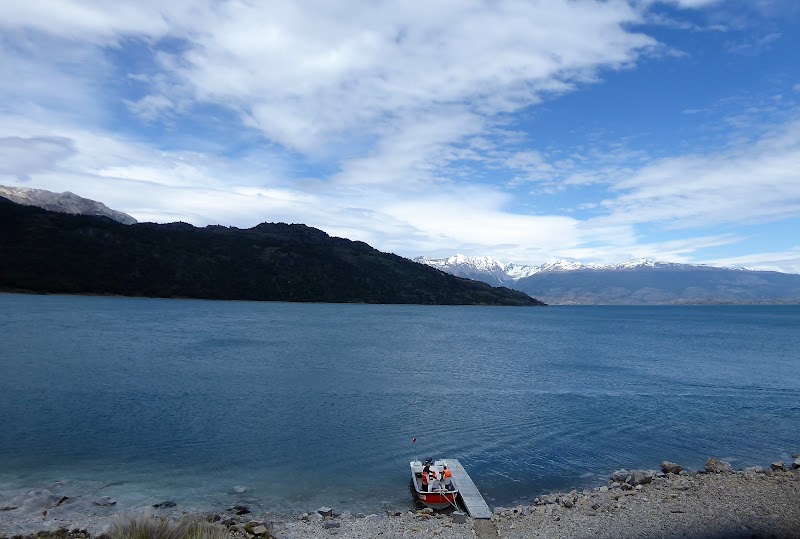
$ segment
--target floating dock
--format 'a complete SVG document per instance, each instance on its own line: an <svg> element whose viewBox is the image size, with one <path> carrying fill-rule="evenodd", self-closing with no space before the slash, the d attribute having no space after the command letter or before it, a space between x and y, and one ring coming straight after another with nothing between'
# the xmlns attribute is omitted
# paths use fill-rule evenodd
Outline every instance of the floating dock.
<svg viewBox="0 0 800 539"><path fill-rule="evenodd" d="M453 479L458 489L461 500L463 505L471 517L477 519L491 519L492 513L476 486L460 462L456 459L445 459L453 475Z"/></svg>

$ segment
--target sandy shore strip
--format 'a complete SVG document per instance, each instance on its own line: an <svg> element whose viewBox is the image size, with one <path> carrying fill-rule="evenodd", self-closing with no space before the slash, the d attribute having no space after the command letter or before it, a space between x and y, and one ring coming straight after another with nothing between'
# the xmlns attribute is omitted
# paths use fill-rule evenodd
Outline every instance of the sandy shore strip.
<svg viewBox="0 0 800 539"><path fill-rule="evenodd" d="M353 515L343 508L341 513L326 508L292 517L252 513L240 505L214 515L197 515L227 526L234 537L297 539L334 536L344 539L436 537L480 539L499 538L712 538L800 538L800 458L798 454L788 464L775 463L763 469L758 467L732 471L727 463L712 458L701 472L668 473L663 470L621 470L614 473L608 484L592 489L544 495L527 504L509 508L496 508L491 520L460 519L458 514L432 514L429 510L393 512L368 515ZM114 507L113 500L101 498L91 501L91 508L72 504L64 496L37 493L5 500L0 492L0 537L30 537L41 531L69 530L60 537L81 539L99 536L108 531L115 519L136 514L146 514L176 519L187 515L169 504L137 511L121 511Z"/></svg>

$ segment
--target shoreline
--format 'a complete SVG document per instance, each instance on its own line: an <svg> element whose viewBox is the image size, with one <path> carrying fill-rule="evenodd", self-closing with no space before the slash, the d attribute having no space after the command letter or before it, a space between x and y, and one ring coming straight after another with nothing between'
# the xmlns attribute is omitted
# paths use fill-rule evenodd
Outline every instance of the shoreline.
<svg viewBox="0 0 800 539"><path fill-rule="evenodd" d="M458 514L432 513L427 510L390 511L378 514L352 514L345 508L324 509L290 516L254 511L245 506L235 506L213 513L183 511L170 501L143 507L117 507L116 501L106 496L70 497L41 489L10 497L0 492L0 538L57 536L63 539L86 539L104 535L117 520L143 516L161 517L176 520L186 517L205 519L225 525L233 537L259 539L267 537L298 539L335 535L341 538L363 539L379 536L384 538L418 536L480 539L499 538L597 538L690 537L694 538L753 537L800 538L800 452L789 462L732 470L727 462L709 459L704 470L688 472L671 463L662 463L662 470L617 470L606 485L539 496L533 500L510 508L496 507L490 520L460 519ZM263 525L266 533L253 533Z"/></svg>

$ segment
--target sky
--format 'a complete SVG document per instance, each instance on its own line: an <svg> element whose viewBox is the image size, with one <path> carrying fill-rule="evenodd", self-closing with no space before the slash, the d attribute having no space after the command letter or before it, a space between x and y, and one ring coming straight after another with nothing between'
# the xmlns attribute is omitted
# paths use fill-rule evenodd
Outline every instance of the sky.
<svg viewBox="0 0 800 539"><path fill-rule="evenodd" d="M795 0L351 0L340 2L320 0L5 0L0 3L0 184L75 193L146 221L251 227L263 222L302 223L406 257L464 254L523 264L540 264L562 259L593 263L614 263L636 258L800 272L800 3Z"/></svg>

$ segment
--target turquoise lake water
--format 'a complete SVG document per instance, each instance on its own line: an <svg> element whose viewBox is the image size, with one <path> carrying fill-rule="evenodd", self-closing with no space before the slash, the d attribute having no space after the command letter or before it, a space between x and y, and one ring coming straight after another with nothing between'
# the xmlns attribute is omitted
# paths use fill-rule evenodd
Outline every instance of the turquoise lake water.
<svg viewBox="0 0 800 539"><path fill-rule="evenodd" d="M325 505L357 512L410 507L407 462L414 457L460 458L491 506L507 506L549 491L601 485L615 468L657 468L663 459L700 469L709 455L729 459L734 466L764 465L800 450L800 306L562 307L536 308L342 305L14 295L0 296L0 488L39 487L57 480L116 483L110 493L117 498L151 502L174 500L182 507L204 510L241 502L279 513L303 512Z"/></svg>

